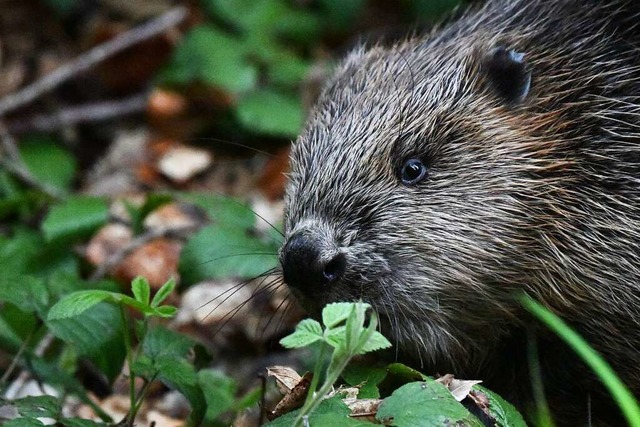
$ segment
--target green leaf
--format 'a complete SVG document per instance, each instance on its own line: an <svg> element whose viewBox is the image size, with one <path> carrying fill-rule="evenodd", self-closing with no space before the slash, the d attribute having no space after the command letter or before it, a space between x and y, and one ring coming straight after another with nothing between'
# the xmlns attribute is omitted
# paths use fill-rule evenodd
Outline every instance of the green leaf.
<svg viewBox="0 0 640 427"><path fill-rule="evenodd" d="M228 196L197 193L182 193L181 199L196 206L204 211L209 219L217 225L230 228L237 228L247 230L254 228L257 217L251 209L251 207L240 201Z"/></svg>
<svg viewBox="0 0 640 427"><path fill-rule="evenodd" d="M131 289L134 296L136 300L146 305L149 305L150 297L150 287L147 279L141 276L139 276L133 279Z"/></svg>
<svg viewBox="0 0 640 427"><path fill-rule="evenodd" d="M40 358L32 356L30 360L30 369L34 374L38 378L43 382L55 386L59 386L65 390L62 394L73 393L84 403L90 406L97 415L105 422L112 422L111 418L98 406L94 402L87 394L84 387L76 378L60 368L56 362L50 362Z"/></svg>
<svg viewBox="0 0 640 427"><path fill-rule="evenodd" d="M156 293L150 305L152 307L157 307L172 293L176 286L175 280L171 277ZM147 302L148 304L148 299Z"/></svg>
<svg viewBox="0 0 640 427"><path fill-rule="evenodd" d="M173 317L178 311L177 307L166 305L154 309L154 314L155 314L161 317L168 318Z"/></svg>
<svg viewBox="0 0 640 427"><path fill-rule="evenodd" d="M159 370L158 379L171 388L177 390L185 396L191 405L190 423L194 425L200 425L206 413L207 405L203 391L197 383L197 376L194 367L187 360L164 355L156 360L155 364Z"/></svg>
<svg viewBox="0 0 640 427"><path fill-rule="evenodd" d="M42 225L42 229L47 240L68 239L76 239L90 236L93 231L106 222L108 215L108 207L105 201L101 198L85 196L75 196L69 198L64 202L51 208Z"/></svg>
<svg viewBox="0 0 640 427"><path fill-rule="evenodd" d="M103 301L115 304L125 304L139 311L144 314L155 314L155 310L131 297L123 294L94 289L94 290L77 291L65 296L52 307L48 315L48 320L64 318L75 316L80 314L97 304Z"/></svg>
<svg viewBox="0 0 640 427"><path fill-rule="evenodd" d="M77 291L65 296L54 305L49 311L48 316L48 320L62 319L72 317L80 314L103 301L116 302L113 297L114 293L100 290L86 290L84 291Z"/></svg>
<svg viewBox="0 0 640 427"><path fill-rule="evenodd" d="M121 371L125 359L126 351L124 344L124 330L119 307L103 302L91 307L91 311L85 311L72 317L50 320L46 322L49 329L53 334L64 341L73 345L81 356L88 357L106 376L110 380L115 379Z"/></svg>
<svg viewBox="0 0 640 427"><path fill-rule="evenodd" d="M47 395L43 395L41 396L29 396L13 401L12 404L21 416L31 418L47 417L48 418L57 418L61 410L62 404L58 398Z"/></svg>
<svg viewBox="0 0 640 427"><path fill-rule="evenodd" d="M365 309L361 303L354 303L345 323L345 345L349 352L354 355L358 353L358 347L360 347L360 336L364 332Z"/></svg>
<svg viewBox="0 0 640 427"><path fill-rule="evenodd" d="M20 310L11 304L3 304L0 316L0 349L1 349L14 353L18 351L23 341L24 337L19 334L19 332L15 330L14 325L21 327L27 326L24 329L33 330L35 326L35 316L30 313L26 313Z"/></svg>
<svg viewBox="0 0 640 427"><path fill-rule="evenodd" d="M52 186L62 191L68 191L70 187L76 171L76 164L74 156L72 154L55 143L51 138L38 136L28 138L24 139L20 145L20 155L27 168L38 181L44 184Z"/></svg>
<svg viewBox="0 0 640 427"><path fill-rule="evenodd" d="M424 381L409 383L396 390L379 405L376 419L385 424L391 424L397 427L439 427L443 425L459 425L473 427L483 427L482 422L475 417L461 404L457 402L446 387L432 379Z"/></svg>
<svg viewBox="0 0 640 427"><path fill-rule="evenodd" d="M285 337L280 340L280 344L287 348L301 348L323 339L323 335L321 325L316 321L312 319L305 319L298 323L294 332L286 337Z"/></svg>
<svg viewBox="0 0 640 427"><path fill-rule="evenodd" d="M216 370L209 369L203 370L197 373L198 382L204 394L207 405L205 418L209 421L213 421L222 414L233 409L235 401L235 397L237 390L236 382L231 378Z"/></svg>
<svg viewBox="0 0 640 427"><path fill-rule="evenodd" d="M45 425L37 419L33 418L17 418L8 421L2 424L3 427L41 427Z"/></svg>
<svg viewBox="0 0 640 427"><path fill-rule="evenodd" d="M256 85L258 77L258 70L248 59L247 49L241 41L222 32L212 26L201 25L192 29L184 38L176 50L170 64L160 73L159 78L162 83L171 84L186 84L201 81L221 88L233 93L239 93L248 91Z"/></svg>
<svg viewBox="0 0 640 427"><path fill-rule="evenodd" d="M175 358L185 358L196 342L182 334L181 334L162 327L156 327L149 330L145 336L142 345L143 353L154 360L164 357Z"/></svg>
<svg viewBox="0 0 640 427"><path fill-rule="evenodd" d="M205 0L202 5L212 14L231 24L242 32L250 32L259 29L270 28L288 9L284 2L278 0L274 1L269 1L257 2L253 0Z"/></svg>
<svg viewBox="0 0 640 427"><path fill-rule="evenodd" d="M341 326L334 327L328 330L325 334L325 342L332 346L333 348L337 349L341 348L346 351L347 338L346 340L346 326L343 325Z"/></svg>
<svg viewBox="0 0 640 427"><path fill-rule="evenodd" d="M286 51L278 51L275 59L269 62L269 66L267 72L271 83L278 85L292 87L297 87L302 82L309 72L310 67L309 63Z"/></svg>
<svg viewBox="0 0 640 427"><path fill-rule="evenodd" d="M355 304L351 302L340 302L336 303L332 303L327 305L323 308L322 315L323 324L328 328L332 328L337 325L341 323L346 321L350 314ZM367 309L371 306L369 304L363 303L365 309Z"/></svg>
<svg viewBox="0 0 640 427"><path fill-rule="evenodd" d="M256 133L287 137L296 137L301 130L304 119L304 114L301 102L297 97L278 92L271 89L264 89L250 93L240 100L236 110L239 122L247 129Z"/></svg>
<svg viewBox="0 0 640 427"><path fill-rule="evenodd" d="M369 352L377 351L383 349L388 348L392 346L391 342L378 331L374 331L368 339L365 345L363 346L358 354L365 354Z"/></svg>
<svg viewBox="0 0 640 427"><path fill-rule="evenodd" d="M380 367L376 367L359 363L350 363L342 373L342 377L347 384L351 386L358 386L359 388L358 398L360 399L377 398L381 397L377 386L387 375L387 370Z"/></svg>
<svg viewBox="0 0 640 427"><path fill-rule="evenodd" d="M0 265L2 265L2 276L18 275L16 273L30 273L29 266L32 261L37 258L43 245L43 241L39 233L29 230L17 229L11 237L4 240L0 240Z"/></svg>
<svg viewBox="0 0 640 427"><path fill-rule="evenodd" d="M373 425L370 423L354 419L349 416L351 412L349 408L345 405L340 396L337 396L323 401L314 412L309 415L309 426L351 427L354 426ZM297 410L286 414L264 425L274 427L291 427L296 419L300 410Z"/></svg>
<svg viewBox="0 0 640 427"><path fill-rule="evenodd" d="M28 313L41 312L47 306L49 297L48 291L43 280L29 276L23 275L0 273L0 301L12 303L23 311Z"/></svg>
<svg viewBox="0 0 640 427"><path fill-rule="evenodd" d="M244 278L256 277L275 267L277 263L277 252L279 244L272 240L263 240L249 234L246 229L235 227L226 227L213 225L204 228L190 238L181 253L180 266L180 273L185 283L195 283L206 279L235 277Z"/></svg>
<svg viewBox="0 0 640 427"><path fill-rule="evenodd" d="M489 403L488 407L490 415L495 421L496 426L501 427L526 427L526 424L521 414L516 409L516 408L497 394L479 385L473 385L473 392L483 394Z"/></svg>

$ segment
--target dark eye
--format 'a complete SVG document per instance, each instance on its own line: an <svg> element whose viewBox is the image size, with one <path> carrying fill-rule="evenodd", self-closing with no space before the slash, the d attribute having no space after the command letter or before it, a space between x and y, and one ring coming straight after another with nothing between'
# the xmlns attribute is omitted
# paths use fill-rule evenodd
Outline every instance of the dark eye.
<svg viewBox="0 0 640 427"><path fill-rule="evenodd" d="M412 185L416 184L426 177L427 173L427 168L425 164L419 159L412 158L406 161L402 167L400 175L403 184L408 185Z"/></svg>

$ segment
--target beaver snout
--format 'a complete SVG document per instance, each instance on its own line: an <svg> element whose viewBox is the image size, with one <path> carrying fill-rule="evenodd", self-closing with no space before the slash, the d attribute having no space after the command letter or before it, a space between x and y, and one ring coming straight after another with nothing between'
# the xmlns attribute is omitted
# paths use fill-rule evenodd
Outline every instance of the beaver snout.
<svg viewBox="0 0 640 427"><path fill-rule="evenodd" d="M325 286L341 279L346 270L347 264L345 255L336 248L319 238L313 236L306 232L297 232L291 236L281 250L280 257L285 283L307 295L320 293Z"/></svg>

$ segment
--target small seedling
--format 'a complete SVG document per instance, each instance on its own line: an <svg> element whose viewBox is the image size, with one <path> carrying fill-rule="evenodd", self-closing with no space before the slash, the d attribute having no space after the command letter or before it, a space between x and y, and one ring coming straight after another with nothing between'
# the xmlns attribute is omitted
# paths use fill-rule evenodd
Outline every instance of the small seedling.
<svg viewBox="0 0 640 427"><path fill-rule="evenodd" d="M315 365L313 378L311 382L306 400L293 426L307 425L308 415L317 408L346 367L350 360L355 356L390 347L391 343L380 333L376 330L378 322L375 312L371 311L366 323L366 312L371 306L362 302L357 303L335 303L327 305L322 312L322 320L324 327L317 321L312 319L306 319L298 324L294 333L284 338L280 342L285 348L301 348L316 343L320 343L320 351ZM324 382L316 393L321 373L325 354L331 347L332 351L326 373Z"/></svg>
<svg viewBox="0 0 640 427"><path fill-rule="evenodd" d="M137 277L132 282L132 290L133 298L125 294L100 290L87 290L74 292L64 297L50 309L48 316L49 320L61 319L76 316L102 302L112 303L118 305L120 309L125 329L124 335L127 361L131 372L129 379L130 409L122 425L132 425L137 413L143 402L148 386L152 382L145 379L145 386L137 393L135 389L135 372L131 369L136 366L140 357L139 351L134 352L131 338L134 327L134 322L125 307L131 307L144 315L144 319L137 329L137 336L139 341L143 341L148 329L148 321L150 317L156 316L165 318L173 316L177 311L176 307L161 304L175 288L175 281L171 278L158 290L152 300L148 281L142 277Z"/></svg>

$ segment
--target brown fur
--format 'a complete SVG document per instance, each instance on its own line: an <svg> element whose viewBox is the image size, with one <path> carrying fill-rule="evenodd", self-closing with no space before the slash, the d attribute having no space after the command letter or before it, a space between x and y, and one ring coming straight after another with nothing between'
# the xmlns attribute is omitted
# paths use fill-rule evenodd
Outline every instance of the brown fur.
<svg viewBox="0 0 640 427"><path fill-rule="evenodd" d="M313 256L296 256L297 246L285 244L281 255L285 276L290 263L321 262L322 266L338 254L345 259L344 269L336 280L289 280L289 284L312 312L331 301L365 299L381 314L388 335L404 355L431 371L482 380L526 410L531 401L527 343L537 343L545 390L560 425L585 425L590 415L596 425L617 424L612 405L594 378L554 336L528 316L512 295L524 290L570 322L612 365L637 396L640 392L640 49L640 6L636 1L522 0L494 1L430 35L414 37L390 47L358 48L346 58L327 86L293 150L285 220L287 243L295 236L303 236ZM497 91L486 65L486 54L498 45L523 54L531 77L530 89L522 99L505 100ZM415 185L403 185L398 174L406 159L422 158L429 169L427 178Z"/></svg>

